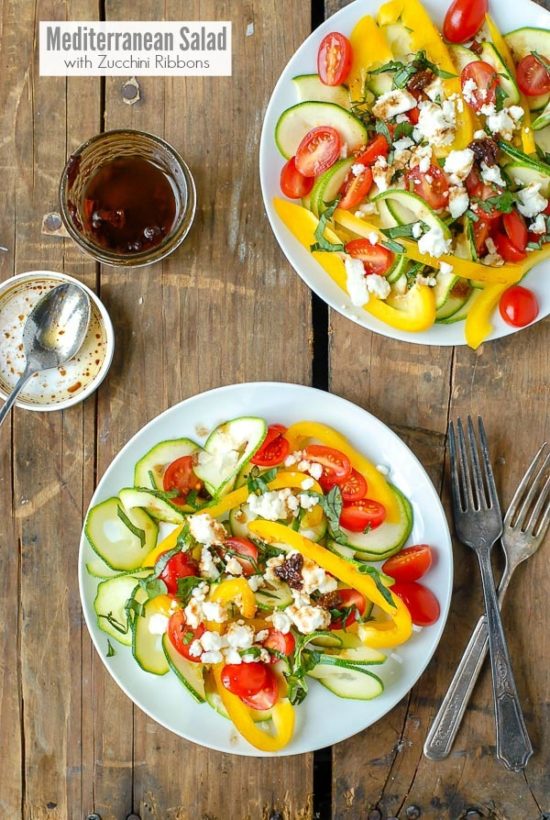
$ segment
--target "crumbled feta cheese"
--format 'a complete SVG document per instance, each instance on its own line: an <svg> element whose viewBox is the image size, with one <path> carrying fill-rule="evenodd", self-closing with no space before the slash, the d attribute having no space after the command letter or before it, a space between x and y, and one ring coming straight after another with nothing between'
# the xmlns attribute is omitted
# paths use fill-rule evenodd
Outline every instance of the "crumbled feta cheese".
<svg viewBox="0 0 550 820"><path fill-rule="evenodd" d="M419 239L422 235L423 231L422 222L418 222L413 224L412 231L412 235L414 239Z"/></svg>
<svg viewBox="0 0 550 820"><path fill-rule="evenodd" d="M486 240L486 247L490 255L491 254L495 254L497 253L497 249L495 244L492 238L488 237Z"/></svg>
<svg viewBox="0 0 550 820"><path fill-rule="evenodd" d="M224 605L217 602L205 601L202 605L202 613L204 618L209 621L216 623L222 623L228 620L228 614Z"/></svg>
<svg viewBox="0 0 550 820"><path fill-rule="evenodd" d="M469 78L462 84L462 95L466 102L472 105L476 103L476 97L474 96L479 90L477 84L473 78Z"/></svg>
<svg viewBox="0 0 550 820"><path fill-rule="evenodd" d="M451 244L451 239L446 239L443 232L442 228L437 225L433 225L418 241L418 248L421 253L425 253L435 258L439 258L444 254L449 252Z"/></svg>
<svg viewBox="0 0 550 820"><path fill-rule="evenodd" d="M474 132L474 139L477 140L481 139L485 139L487 136L486 132L481 129Z"/></svg>
<svg viewBox="0 0 550 820"><path fill-rule="evenodd" d="M330 625L330 614L326 609L319 607L308 605L299 607L295 605L291 605L285 611L291 619L298 630L303 634L307 634L315 630L324 629Z"/></svg>
<svg viewBox="0 0 550 820"><path fill-rule="evenodd" d="M224 660L226 664L241 664L243 660L238 650L231 648L227 648L223 650Z"/></svg>
<svg viewBox="0 0 550 820"><path fill-rule="evenodd" d="M149 619L148 626L150 634L161 635L166 632L169 619L167 616L161 613L154 613Z"/></svg>
<svg viewBox="0 0 550 820"><path fill-rule="evenodd" d="M387 476L390 474L390 470L387 466L382 464L377 464L376 467L377 471L381 473L382 475Z"/></svg>
<svg viewBox="0 0 550 820"><path fill-rule="evenodd" d="M505 187L506 185L505 181L502 176L499 165L489 166L483 161L481 163L481 174L483 181L489 184L493 183L501 187Z"/></svg>
<svg viewBox="0 0 550 820"><path fill-rule="evenodd" d="M275 573L275 569L281 566L284 562L284 556L275 556L268 559L266 563L266 570L264 574L264 578L267 582L275 585L280 584L280 579Z"/></svg>
<svg viewBox="0 0 550 820"><path fill-rule="evenodd" d="M367 236L367 238L370 244L374 246L374 245L378 244L379 239L378 235L376 231L371 231Z"/></svg>
<svg viewBox="0 0 550 820"><path fill-rule="evenodd" d="M318 505L318 498L314 496L303 493L298 494L298 500L301 508L307 511Z"/></svg>
<svg viewBox="0 0 550 820"><path fill-rule="evenodd" d="M489 266L494 267L498 267L504 265L504 259L498 254L488 254L481 260L483 264Z"/></svg>
<svg viewBox="0 0 550 820"><path fill-rule="evenodd" d="M380 119L388 120L398 115L406 112L416 107L417 103L416 98L409 92L397 89L393 90L381 95L371 109L374 116Z"/></svg>
<svg viewBox="0 0 550 820"><path fill-rule="evenodd" d="M347 290L353 305L361 306L367 303L369 299L369 293L366 282L365 271L363 264L360 260L346 255L345 262L345 268L347 276L346 281Z"/></svg>
<svg viewBox="0 0 550 820"><path fill-rule="evenodd" d="M202 605L200 601L192 597L184 609L184 613L186 624L192 629L196 629L200 624L203 618Z"/></svg>
<svg viewBox="0 0 550 820"><path fill-rule="evenodd" d="M434 103L426 101L419 104L420 114L417 127L424 138L434 145L439 146L443 146L451 144L455 138L456 130L456 114L454 102L450 100L444 100L441 106Z"/></svg>
<svg viewBox="0 0 550 820"><path fill-rule="evenodd" d="M471 171L475 157L474 152L468 148L461 150L454 150L450 152L445 161L444 171L457 179L450 180L457 183L465 179Z"/></svg>
<svg viewBox="0 0 550 820"><path fill-rule="evenodd" d="M544 214L540 213L536 218L529 226L529 231L536 234L546 234L546 223L545 219Z"/></svg>
<svg viewBox="0 0 550 820"><path fill-rule="evenodd" d="M240 622L235 622L230 624L228 629L224 636L229 647L237 649L246 649L252 647L254 640L254 631L252 627Z"/></svg>
<svg viewBox="0 0 550 820"><path fill-rule="evenodd" d="M391 286L384 276L376 274L367 275L366 280L368 291L378 298L381 299L386 299L391 291Z"/></svg>
<svg viewBox="0 0 550 820"><path fill-rule="evenodd" d="M443 261L439 263L439 269L442 274L450 274L454 271L453 265L450 264Z"/></svg>
<svg viewBox="0 0 550 820"><path fill-rule="evenodd" d="M294 495L290 494L287 499L287 504L288 508L292 513L296 513L299 508L299 501Z"/></svg>
<svg viewBox="0 0 550 820"><path fill-rule="evenodd" d="M337 583L336 579L326 573L325 570L310 559L305 558L302 569L302 576L303 582L302 591L309 595L314 592L318 591L324 594L333 591L337 588Z"/></svg>
<svg viewBox="0 0 550 820"><path fill-rule="evenodd" d="M243 569L239 561L235 556L231 556L226 563L226 571L230 574L236 576L242 575Z"/></svg>
<svg viewBox="0 0 550 820"><path fill-rule="evenodd" d="M220 574L220 572L215 563L212 555L208 547L204 546L201 552L201 556L199 566L201 576L209 578L214 580L218 578Z"/></svg>
<svg viewBox="0 0 550 820"><path fill-rule="evenodd" d="M426 277L420 274L416 276L416 284L431 287L435 287L437 283L435 276L430 276Z"/></svg>
<svg viewBox="0 0 550 820"><path fill-rule="evenodd" d="M311 600L309 595L302 590L291 589L291 593L294 601L295 606L300 607L307 606L311 604Z"/></svg>
<svg viewBox="0 0 550 820"><path fill-rule="evenodd" d="M464 213L468 209L469 203L469 197L467 191L464 187L459 185L460 186L451 186L449 190L449 210L453 219L456 219Z"/></svg>
<svg viewBox="0 0 550 820"><path fill-rule="evenodd" d="M511 105L513 106L508 107L507 111L509 115L517 124L520 120L524 117L525 113L524 109L520 106L516 105Z"/></svg>
<svg viewBox="0 0 550 820"><path fill-rule="evenodd" d="M284 489L273 491L269 491L260 495L252 494L249 495L247 502L251 514L271 521L275 521L288 518L290 514L297 509L297 504L293 510L294 503L289 503L289 499L293 497L289 487Z"/></svg>
<svg viewBox="0 0 550 820"><path fill-rule="evenodd" d="M398 114L396 118L396 123L399 124L405 122L409 122L409 119L406 114L402 113L403 114Z"/></svg>
<svg viewBox="0 0 550 820"><path fill-rule="evenodd" d="M217 651L221 649L224 642L222 637L219 633L210 631L205 631L201 636L199 640L201 644L204 651Z"/></svg>
<svg viewBox="0 0 550 820"><path fill-rule="evenodd" d="M352 174L356 177L361 175L365 170L366 166L364 164L360 163L356 163L351 166L351 170Z"/></svg>
<svg viewBox="0 0 550 820"><path fill-rule="evenodd" d="M398 160L402 157L399 155L405 154L407 157L410 153L409 149L414 146L414 141L408 137L404 137L393 143L394 159Z"/></svg>
<svg viewBox="0 0 550 820"><path fill-rule="evenodd" d="M428 85L424 89L424 93L428 96L430 100L435 101L444 99L445 95L444 88L441 78L437 77Z"/></svg>
<svg viewBox="0 0 550 820"><path fill-rule="evenodd" d="M205 513L204 513L189 516L187 520L190 528L190 532L194 539L200 543L208 546L216 544L222 544L228 535L222 524Z"/></svg>
<svg viewBox="0 0 550 820"><path fill-rule="evenodd" d="M221 663L224 659L222 653L219 651L209 651L203 653L201 657L201 662L207 664L214 664Z"/></svg>
<svg viewBox="0 0 550 820"><path fill-rule="evenodd" d="M264 629L257 632L254 639L255 643L261 643L265 640L266 640L269 634L269 630L268 629Z"/></svg>
<svg viewBox="0 0 550 820"><path fill-rule="evenodd" d="M261 648L259 655L255 652L254 654L247 654L241 657L244 663L250 663L258 661L264 663L270 663L271 659L271 655L267 649Z"/></svg>
<svg viewBox="0 0 550 820"><path fill-rule="evenodd" d="M290 630L292 622L288 616L285 611L276 611L265 620L271 621L274 629L281 632L283 634L287 634Z"/></svg>
<svg viewBox="0 0 550 820"><path fill-rule="evenodd" d="M312 488L314 484L314 479L311 477L304 479L301 484L301 488L305 490L308 490Z"/></svg>
<svg viewBox="0 0 550 820"><path fill-rule="evenodd" d="M284 466L289 467L293 466L299 462L303 459L303 451L294 451L288 455L285 459Z"/></svg>
<svg viewBox="0 0 550 820"><path fill-rule="evenodd" d="M323 472L323 468L321 464L317 462L315 462L310 465L308 472L315 480L319 480L321 477Z"/></svg>
<svg viewBox="0 0 550 820"><path fill-rule="evenodd" d="M193 640L189 647L189 653L191 657L195 657L197 658L201 657L203 650L200 640Z"/></svg>
<svg viewBox="0 0 550 820"><path fill-rule="evenodd" d="M371 168L374 182L377 186L380 192L387 190L390 185L393 174L393 169L388 166L387 160L383 156L379 156Z"/></svg>
<svg viewBox="0 0 550 820"><path fill-rule="evenodd" d="M548 202L540 193L541 183L532 183L517 192L518 209L522 215L528 218L534 217L546 209Z"/></svg>
<svg viewBox="0 0 550 820"><path fill-rule="evenodd" d="M193 598L200 602L205 600L209 592L209 586L204 580L201 583L194 587L191 594Z"/></svg>
<svg viewBox="0 0 550 820"><path fill-rule="evenodd" d="M505 140L511 140L516 126L516 122L513 116L510 115L510 109L505 108L498 112L495 111L488 114L486 122L489 129L493 134L499 133ZM482 112L485 113L484 109L490 110L491 106L482 106Z"/></svg>
<svg viewBox="0 0 550 820"><path fill-rule="evenodd" d="M376 205L371 201L361 204L356 212L355 210L355 216L361 218L364 216L371 215L377 212Z"/></svg>
<svg viewBox="0 0 550 820"><path fill-rule="evenodd" d="M257 592L263 585L263 579L261 575L257 574L251 576L247 579L247 583L253 592Z"/></svg>

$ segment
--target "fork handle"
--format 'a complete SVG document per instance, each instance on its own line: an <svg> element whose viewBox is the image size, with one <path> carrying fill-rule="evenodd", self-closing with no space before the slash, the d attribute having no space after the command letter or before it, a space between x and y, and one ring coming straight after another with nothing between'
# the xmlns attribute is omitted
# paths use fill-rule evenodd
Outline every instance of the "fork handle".
<svg viewBox="0 0 550 820"><path fill-rule="evenodd" d="M490 558L490 549L482 549L477 552L479 560L486 611L496 724L496 755L510 770L518 772L524 769L533 752L532 746L527 732L515 683L498 604Z"/></svg>
<svg viewBox="0 0 550 820"><path fill-rule="evenodd" d="M479 618L443 701L427 736L424 746L424 755L434 761L442 760L448 756L453 745L468 703L487 654L488 647L487 622L484 615ZM514 569L507 561L500 583L498 593L499 606L501 606Z"/></svg>

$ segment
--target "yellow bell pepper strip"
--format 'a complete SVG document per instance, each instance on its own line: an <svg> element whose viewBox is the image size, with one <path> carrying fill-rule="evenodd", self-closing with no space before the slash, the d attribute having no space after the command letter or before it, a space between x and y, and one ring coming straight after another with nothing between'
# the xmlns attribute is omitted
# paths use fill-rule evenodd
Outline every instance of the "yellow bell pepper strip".
<svg viewBox="0 0 550 820"><path fill-rule="evenodd" d="M410 614L406 606L397 596L392 596L396 604L396 610L391 621L371 621L359 625L357 633L362 643L373 648L389 648L403 643L410 638L412 631L412 624Z"/></svg>
<svg viewBox="0 0 550 820"><path fill-rule="evenodd" d="M467 344L474 350L478 348L482 343L489 336L493 329L491 322L491 316L500 299L501 295L507 290L509 286L501 284L496 284L479 291L478 295L471 306L466 318L465 327L465 336Z"/></svg>
<svg viewBox="0 0 550 820"><path fill-rule="evenodd" d="M407 305L407 310L400 310L377 298L370 298L364 309L373 316L388 325L409 332L419 332L427 330L434 325L436 317L436 306L434 289L426 285L417 285L408 292L406 297Z"/></svg>
<svg viewBox="0 0 550 820"><path fill-rule="evenodd" d="M213 587L209 597L210 601L226 604L235 602L239 599L239 607L244 618L249 619L254 617L256 610L256 600L253 592L245 579L241 577L225 580L218 585Z"/></svg>
<svg viewBox="0 0 550 820"><path fill-rule="evenodd" d="M365 95L365 84L366 76L369 70L392 59L392 51L383 34L378 27L373 17L368 15L361 18L355 26L350 36L350 41L353 53L353 60L347 83L350 90L350 96L353 101L362 100Z"/></svg>
<svg viewBox="0 0 550 820"><path fill-rule="evenodd" d="M247 486L246 485L226 495L213 505L202 508L201 511L208 514L214 518L218 517L228 512L246 502L250 493ZM270 490L289 488L301 489L303 481L310 477L306 474L294 471L281 471L268 485ZM322 492L320 485L315 481L310 489L320 493Z"/></svg>
<svg viewBox="0 0 550 820"><path fill-rule="evenodd" d="M404 0L389 0L391 1L382 5L377 12L377 21L380 26L396 23L401 16L403 10Z"/></svg>
<svg viewBox="0 0 550 820"><path fill-rule="evenodd" d="M148 614L152 614L156 613L161 614L167 617L170 617L173 611L172 607L173 599L170 595L159 595L147 601L147 610Z"/></svg>
<svg viewBox="0 0 550 820"><path fill-rule="evenodd" d="M397 241L403 246L408 257L429 266L436 267L443 261L452 265L455 273L464 278L491 283L513 284L521 279L525 272L525 265L529 260L522 264L513 265L509 264L493 268L449 254L444 255L436 259L419 251L417 243L400 237ZM345 228L363 237L367 238L373 231L378 233L381 239L385 238L383 233L376 226L365 220L357 217L350 212L337 208L334 214L334 220Z"/></svg>
<svg viewBox="0 0 550 820"><path fill-rule="evenodd" d="M494 45L510 72L515 83L517 84L515 65L511 52L504 38L490 15L486 14L485 19L488 30ZM536 153L536 147L535 140L531 124L531 118L528 100L518 87L520 98L520 104L524 111L521 132L522 146L524 153L529 154Z"/></svg>
<svg viewBox="0 0 550 820"><path fill-rule="evenodd" d="M223 666L220 664L213 667L213 673L218 693L229 716L239 733L252 745L259 750L267 752L276 752L286 747L292 738L294 732L295 718L294 710L288 699L281 699L272 707L271 716L275 731L274 735L269 734L257 726L252 717L251 711L238 697L227 690L222 683L221 673Z"/></svg>
<svg viewBox="0 0 550 820"><path fill-rule="evenodd" d="M320 442L324 445L339 450L347 456L353 468L363 475L368 485L369 496L380 502L385 507L388 521L397 521L399 517L399 508L394 494L386 479L369 460L353 448L345 437L329 426L318 422L302 421L290 426L286 431L285 436L289 442L291 451L301 449L307 440L313 439Z"/></svg>
<svg viewBox="0 0 550 820"><path fill-rule="evenodd" d="M178 525L155 547L146 555L141 565L143 568L154 567L160 555L172 549L176 546L177 540L183 528L183 525Z"/></svg>

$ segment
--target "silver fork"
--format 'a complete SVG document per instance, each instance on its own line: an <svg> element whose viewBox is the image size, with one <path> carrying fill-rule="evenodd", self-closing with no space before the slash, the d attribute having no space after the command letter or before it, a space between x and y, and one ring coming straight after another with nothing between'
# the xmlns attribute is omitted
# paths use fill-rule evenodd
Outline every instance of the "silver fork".
<svg viewBox="0 0 550 820"><path fill-rule="evenodd" d="M505 565L498 591L499 606L501 606L512 576L517 566L535 553L543 541L550 525L550 453L545 442L534 458L515 492L506 514L501 541L505 556ZM488 644L486 618L482 615L476 626L440 708L429 731L424 747L424 755L433 760L442 760L449 755L469 700L486 656Z"/></svg>
<svg viewBox="0 0 550 820"><path fill-rule="evenodd" d="M492 676L496 729L496 755L510 770L519 771L525 767L533 751L524 721L511 666L506 640L500 615L490 557L492 547L501 535L503 528L500 506L489 456L488 445L482 419L478 418L479 434L483 467L481 466L473 423L468 416L468 435L466 444L462 422L458 418L458 457L453 423L449 424L449 440L453 513L456 532L460 541L473 549L477 555L480 568L486 613Z"/></svg>

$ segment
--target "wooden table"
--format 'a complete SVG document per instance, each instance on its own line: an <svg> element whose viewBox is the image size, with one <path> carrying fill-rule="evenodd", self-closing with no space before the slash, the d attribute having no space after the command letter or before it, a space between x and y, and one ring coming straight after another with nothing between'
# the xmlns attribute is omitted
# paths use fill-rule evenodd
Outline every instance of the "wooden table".
<svg viewBox="0 0 550 820"><path fill-rule="evenodd" d="M286 262L265 218L258 178L258 144L265 106L281 69L312 28L345 1L267 0L165 0L163 13L155 0L2 0L0 60L1 180L0 242L10 249L0 257L2 279L28 269L66 270L97 290L110 312L116 328L117 348L110 376L93 398L63 413L15 412L1 431L0 644L0 818L96 818L122 820L132 813L157 820L275 820L487 817L532 820L550 813L550 579L549 544L517 572L504 614L519 689L536 752L525 775L508 773L494 758L494 729L488 668L483 671L451 757L437 765L422 756L424 738L483 604L474 555L455 544L455 587L450 617L438 652L414 690L385 719L350 740L316 754L272 760L231 757L187 743L150 721L114 684L92 646L82 618L77 581L77 553L82 519L96 482L124 443L146 422L172 404L210 387L247 380L268 379L314 384L363 405L396 430L415 451L446 499L444 475L447 422L451 416L482 413L488 426L504 506L539 443L550 436L548 375L549 321L478 350L437 348L394 342L363 330L318 302ZM95 265L67 240L41 235L42 215L57 210L57 183L67 155L85 139L104 129L123 126L141 128L162 135L184 154L195 176L200 201L195 225L183 248L168 260L151 268L123 271ZM140 78L141 100L135 105L124 104L121 78L38 78L37 21L59 19L160 19L230 19L233 23L233 78L207 79Z"/></svg>

